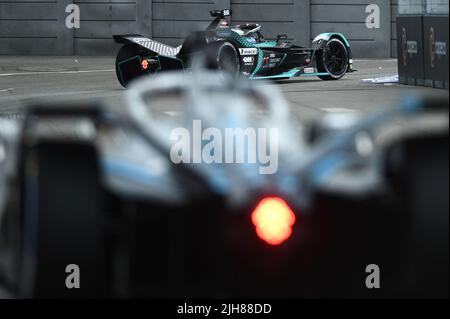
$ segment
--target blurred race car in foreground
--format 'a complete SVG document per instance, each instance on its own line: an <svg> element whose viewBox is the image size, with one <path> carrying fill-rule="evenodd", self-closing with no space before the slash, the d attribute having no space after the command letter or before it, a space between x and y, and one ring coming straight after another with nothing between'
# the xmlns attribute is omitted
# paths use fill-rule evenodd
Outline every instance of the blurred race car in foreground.
<svg viewBox="0 0 450 319"><path fill-rule="evenodd" d="M241 81L217 83L217 73L202 72L195 74L165 74L139 81L126 92L127 115L118 114L100 105L43 105L30 107L20 127L1 126L0 133L1 246L3 250L2 278L19 297L209 297L216 298L239 297L336 297L448 297L448 100L425 100L410 98L401 105L362 117L351 114L332 114L307 129L291 122L285 100L276 87ZM194 119L219 130L227 128L278 128L278 172L262 175L257 164L247 163L230 164L184 163L175 164L170 157L170 134L174 127L191 128ZM66 266L78 264L81 274L81 289L66 289ZM366 288L366 266L374 264L379 266L381 289ZM152 110L158 102L179 107L179 116L160 118Z"/></svg>
<svg viewBox="0 0 450 319"><path fill-rule="evenodd" d="M319 35L313 40L311 49L289 43L287 35L279 35L275 41L265 40L260 31L261 25L254 23L230 26L226 18L231 15L231 10L212 10L210 15L215 18L205 31L192 32L179 47L172 47L141 35L115 35L114 39L118 43L124 44L116 56L116 73L119 81L124 87L136 77L176 69L180 70L185 69L190 71L200 51L206 57L204 62L208 68L221 70L234 78L239 75L243 75L251 79L284 79L303 76L317 76L324 80L334 80L339 79L352 70L352 61L350 45L345 36L339 33L324 33Z"/></svg>

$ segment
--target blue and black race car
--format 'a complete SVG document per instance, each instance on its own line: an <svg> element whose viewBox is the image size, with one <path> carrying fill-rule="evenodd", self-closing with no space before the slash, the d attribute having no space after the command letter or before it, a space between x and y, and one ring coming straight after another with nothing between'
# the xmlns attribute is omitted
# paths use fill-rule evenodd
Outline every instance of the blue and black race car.
<svg viewBox="0 0 450 319"><path fill-rule="evenodd" d="M191 70L199 53L203 53L205 63L209 68L222 70L233 77L242 75L252 79L283 79L301 76L317 76L324 80L334 80L339 79L352 70L352 60L350 46L345 36L339 33L324 33L317 36L313 41L311 49L289 43L286 35L278 35L276 40L271 41L265 40L260 31L261 25L254 23L230 26L227 17L231 16L231 10L212 10L211 15L214 19L205 31L192 32L185 40L183 44L177 47L173 47L139 35L115 35L114 39L118 43L124 44L118 53L116 60L116 71L119 82L124 86L138 76L176 69Z"/></svg>

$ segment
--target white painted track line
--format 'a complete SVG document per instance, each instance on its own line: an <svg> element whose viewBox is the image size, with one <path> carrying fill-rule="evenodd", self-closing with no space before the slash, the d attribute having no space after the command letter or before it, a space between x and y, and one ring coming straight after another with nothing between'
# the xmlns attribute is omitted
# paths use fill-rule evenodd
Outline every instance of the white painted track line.
<svg viewBox="0 0 450 319"><path fill-rule="evenodd" d="M358 111L354 109L344 108L321 108L322 111L330 113L347 113L356 112Z"/></svg>
<svg viewBox="0 0 450 319"><path fill-rule="evenodd" d="M26 72L10 73L6 73L0 74L0 77L12 76L29 75L36 75L57 74L69 74L88 73L92 73L111 72L115 72L115 70L113 69L106 69L104 70L89 70L69 71L59 71L39 72Z"/></svg>

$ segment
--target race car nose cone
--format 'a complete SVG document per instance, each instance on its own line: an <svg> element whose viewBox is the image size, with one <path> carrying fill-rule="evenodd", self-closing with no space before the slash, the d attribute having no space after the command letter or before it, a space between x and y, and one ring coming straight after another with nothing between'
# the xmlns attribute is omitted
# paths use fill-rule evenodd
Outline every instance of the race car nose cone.
<svg viewBox="0 0 450 319"><path fill-rule="evenodd" d="M292 227L294 224L296 219L294 213L283 199L276 197L268 197L261 200L253 212L251 217L252 221L256 228L256 232L259 238L260 238L270 245L279 245L286 241L292 235Z"/></svg>

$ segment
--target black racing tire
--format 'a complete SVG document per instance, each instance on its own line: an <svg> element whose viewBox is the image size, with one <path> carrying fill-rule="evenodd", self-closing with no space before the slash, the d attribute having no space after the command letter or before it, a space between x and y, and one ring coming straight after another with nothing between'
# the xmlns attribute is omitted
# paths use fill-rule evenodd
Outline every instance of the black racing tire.
<svg viewBox="0 0 450 319"><path fill-rule="evenodd" d="M391 188L398 197L398 203L395 213L400 213L401 220L396 223L400 226L395 233L402 236L399 264L398 269L400 282L396 283L397 287L403 287L403 292L409 298L448 298L449 262L449 200L448 196L449 188L449 140L448 135L411 138L393 145L387 149L384 169Z"/></svg>
<svg viewBox="0 0 450 319"><path fill-rule="evenodd" d="M121 47L116 57L115 67L116 71L116 75L118 80L123 87L127 87L130 82L138 76L124 78L121 73L119 69L119 64L122 62L132 58L136 56L141 56L142 54L137 44L127 43Z"/></svg>
<svg viewBox="0 0 450 319"><path fill-rule="evenodd" d="M235 79L240 75L241 67L239 55L235 47L229 42L223 42L215 43L212 47L207 50L207 57L212 56L213 58L208 60L212 62L208 63L209 67L221 71L221 73Z"/></svg>
<svg viewBox="0 0 450 319"><path fill-rule="evenodd" d="M325 49L318 52L317 61L318 72L327 72L329 75L322 75L317 77L323 80L337 80L343 77L346 73L349 67L349 53L347 47L339 39L335 38L331 38L327 43Z"/></svg>
<svg viewBox="0 0 450 319"><path fill-rule="evenodd" d="M19 246L16 253L17 277L17 292L19 297L32 298L100 298L107 297L109 277L108 253L104 228L102 189L100 185L100 172L97 154L93 146L84 144L68 143L42 142L37 145L24 150L23 162L24 169L21 194L22 200L19 228ZM65 285L68 275L66 267L71 264L78 265L80 272L80 287L70 289Z"/></svg>

